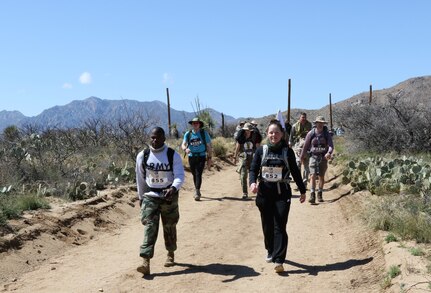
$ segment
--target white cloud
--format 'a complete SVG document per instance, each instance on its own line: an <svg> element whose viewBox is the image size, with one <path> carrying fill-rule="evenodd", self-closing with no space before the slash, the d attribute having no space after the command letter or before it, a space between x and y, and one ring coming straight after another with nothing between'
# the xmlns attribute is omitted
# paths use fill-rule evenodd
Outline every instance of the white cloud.
<svg viewBox="0 0 431 293"><path fill-rule="evenodd" d="M90 73L88 72L84 72L80 75L79 79L80 83L85 84L90 84L92 82L92 78Z"/></svg>
<svg viewBox="0 0 431 293"><path fill-rule="evenodd" d="M71 89L73 87L72 84L68 83L64 83L62 87L64 88L62 89Z"/></svg>
<svg viewBox="0 0 431 293"><path fill-rule="evenodd" d="M171 85L173 82L173 80L169 73L164 73L163 76L163 83L166 84L170 83Z"/></svg>

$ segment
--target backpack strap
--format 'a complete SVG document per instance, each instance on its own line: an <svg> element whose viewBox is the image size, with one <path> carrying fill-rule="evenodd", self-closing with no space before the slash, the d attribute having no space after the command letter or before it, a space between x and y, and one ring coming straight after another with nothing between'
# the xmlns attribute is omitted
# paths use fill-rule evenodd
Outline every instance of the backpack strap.
<svg viewBox="0 0 431 293"><path fill-rule="evenodd" d="M204 152L208 151L207 150L206 141L206 134L204 129L200 129L200 132L201 138L205 148Z"/></svg>
<svg viewBox="0 0 431 293"><path fill-rule="evenodd" d="M285 163L285 165L288 171L287 171L285 176L284 179L289 178L290 174L290 170L288 160L288 148L286 147L285 146L282 150L282 156Z"/></svg>
<svg viewBox="0 0 431 293"><path fill-rule="evenodd" d="M150 152L150 149L148 148L147 147L144 151L143 163L142 161L144 172L146 169L146 167Z"/></svg>
<svg viewBox="0 0 431 293"><path fill-rule="evenodd" d="M288 170L285 175L284 180L288 179L290 175L290 170L288 160L288 149L287 147L283 147L282 152L282 158L284 162L286 167ZM261 165L262 167L265 163L266 164L268 152L268 145L264 144L266 145L261 146L263 147L263 152L261 160Z"/></svg>
<svg viewBox="0 0 431 293"><path fill-rule="evenodd" d="M206 140L205 131L204 129L200 129L200 134L202 141L203 144L205 149L204 150L203 152L206 152L207 151ZM192 130L189 130L186 134L186 140L188 145L190 145L190 139Z"/></svg>
<svg viewBox="0 0 431 293"><path fill-rule="evenodd" d="M169 146L167 150L167 154L168 162L170 167L170 171L173 171L173 163L175 151L171 148ZM149 158L150 150L149 148L148 148L144 150L144 155L142 164L143 166L144 172L144 176L146 176L146 169L148 158Z"/></svg>
<svg viewBox="0 0 431 293"><path fill-rule="evenodd" d="M266 164L267 158L266 159L268 152L268 145L264 144L266 145L263 145L263 152L261 160L261 166L265 164Z"/></svg>
<svg viewBox="0 0 431 293"><path fill-rule="evenodd" d="M172 148L168 147L167 152L168 161L170 166L171 171L173 171L173 163L175 151Z"/></svg>

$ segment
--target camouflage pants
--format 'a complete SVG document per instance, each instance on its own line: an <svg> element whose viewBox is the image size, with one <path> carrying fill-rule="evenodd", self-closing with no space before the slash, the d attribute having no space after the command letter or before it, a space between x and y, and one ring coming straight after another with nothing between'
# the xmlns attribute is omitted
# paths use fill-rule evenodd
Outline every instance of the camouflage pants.
<svg viewBox="0 0 431 293"><path fill-rule="evenodd" d="M142 244L140 247L140 256L143 257L152 258L154 254L154 249L158 234L160 218L161 217L162 221L165 245L166 249L169 251L175 251L177 248L176 241L177 243L177 236L176 225L179 220L178 193L173 196L173 200L169 202L164 199L144 196L140 212L141 221L144 226L144 239Z"/></svg>
<svg viewBox="0 0 431 293"><path fill-rule="evenodd" d="M248 192L248 181L247 183L248 176L248 172L251 164L252 158L252 156L248 156L244 157L241 157L240 166L240 177L243 194L247 194Z"/></svg>
<svg viewBox="0 0 431 293"><path fill-rule="evenodd" d="M301 159L300 159L303 148L304 142L304 140L299 141L301 142L296 143L294 147L293 147L296 157L296 162L299 170L302 170L301 174L304 183L306 187L307 185L310 174L309 161L309 155L307 154L305 155L303 164L301 164ZM302 168L301 168L303 165L303 171Z"/></svg>
<svg viewBox="0 0 431 293"><path fill-rule="evenodd" d="M301 160L296 160L298 168L301 172L302 169L302 178L305 185L306 187L307 185L310 174L309 160L309 156L307 154L304 159L303 165L302 163L301 165Z"/></svg>

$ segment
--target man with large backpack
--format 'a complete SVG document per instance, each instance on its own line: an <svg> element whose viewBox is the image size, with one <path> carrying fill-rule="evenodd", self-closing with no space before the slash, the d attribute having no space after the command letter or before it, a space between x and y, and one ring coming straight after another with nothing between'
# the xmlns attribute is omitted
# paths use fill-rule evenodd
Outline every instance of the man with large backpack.
<svg viewBox="0 0 431 293"><path fill-rule="evenodd" d="M319 180L317 198L319 202L323 202L323 189L325 173L327 169L328 160L332 157L332 153L334 149L332 137L328 130L327 126L324 124L327 124L323 116L317 116L314 122L315 126L307 133L305 140L304 146L301 153L301 162L304 163L305 159L308 155L310 156L309 163L311 178L310 198L308 202L314 204L316 199L315 189L317 176Z"/></svg>
<svg viewBox="0 0 431 293"><path fill-rule="evenodd" d="M195 192L194 199L199 202L201 195L200 189L202 182L202 175L205 165L206 159L208 162L208 168L211 168L212 160L212 155L211 139L207 131L203 129L204 123L198 117L194 117L189 123L192 127L192 129L186 132L184 136L182 144L182 148L188 156L189 164L193 177L194 184L195 188Z"/></svg>
<svg viewBox="0 0 431 293"><path fill-rule="evenodd" d="M243 143L244 139L244 132L243 127L246 122L247 121L241 120L238 125L237 125L233 136L235 141L238 142Z"/></svg>
<svg viewBox="0 0 431 293"><path fill-rule="evenodd" d="M307 188L307 183L309 179L310 172L309 165L309 158L307 154L304 158L302 165L301 160L301 155L307 133L312 129L312 124L307 119L307 115L304 111L300 116L299 120L295 123L293 125L290 132L289 141L289 146L294 150L296 157L296 161L299 169L301 172L301 165L304 166L302 174L303 182Z"/></svg>
<svg viewBox="0 0 431 293"><path fill-rule="evenodd" d="M262 141L262 133L261 135L260 131L258 127L257 128L258 124L255 120L252 120L250 123L252 126L253 127L252 138L253 143L256 145L256 148L259 147Z"/></svg>
<svg viewBox="0 0 431 293"><path fill-rule="evenodd" d="M166 261L164 266L168 267L174 265L174 252L177 248L177 236L176 225L179 219L178 198L179 194L179 190L184 182L185 176L181 156L171 148L165 145L165 133L163 129L159 127L154 127L150 133L151 143L149 148L142 151L137 155L136 164L136 175L137 187L140 209L141 222L144 226L144 240L140 248L140 255L143 259L143 264L136 269L145 275L150 274L150 260L153 256L159 228L160 216L162 219L165 243L165 247L168 252Z"/></svg>

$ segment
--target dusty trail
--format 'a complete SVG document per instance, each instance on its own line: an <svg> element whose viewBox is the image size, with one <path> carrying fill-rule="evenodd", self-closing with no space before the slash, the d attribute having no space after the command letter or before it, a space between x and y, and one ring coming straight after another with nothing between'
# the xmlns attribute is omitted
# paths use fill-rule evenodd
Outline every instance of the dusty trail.
<svg viewBox="0 0 431 293"><path fill-rule="evenodd" d="M288 225L289 245L285 273L281 275L274 274L273 265L264 261L265 254L258 210L253 200L242 201L239 176L235 171L235 167L221 162L222 167L220 171L205 172L202 190L202 202L194 202L192 195L192 179L187 173L187 182L180 194L180 221L178 227L178 250L176 254L176 266L169 268L162 267L166 254L163 243L163 236L160 232L154 257L151 261L151 276L145 278L135 270L141 261L138 255L138 249L141 242L143 229L138 218L138 207L130 207L130 202L135 196L135 192L129 192L121 199L125 202L106 208L103 218L116 225L109 225L102 234L94 230L88 220L75 223L74 230L91 239L79 245L75 244L56 246L55 254L51 255L45 250L51 248L47 239L41 247L35 248L38 242L34 239L32 249L26 248L2 256L1 263L9 262L10 266L24 261L24 253L34 253L35 249L47 259L33 269L23 274L17 272L5 274L0 287L1 292L174 292L306 292L379 292L384 262L381 247L375 236L363 229L353 215L356 202L354 195L345 196L348 191L342 188L335 188L324 193L325 203L313 206L307 203L301 205L295 192ZM334 175L329 174L326 188L330 189L337 180Z"/></svg>

